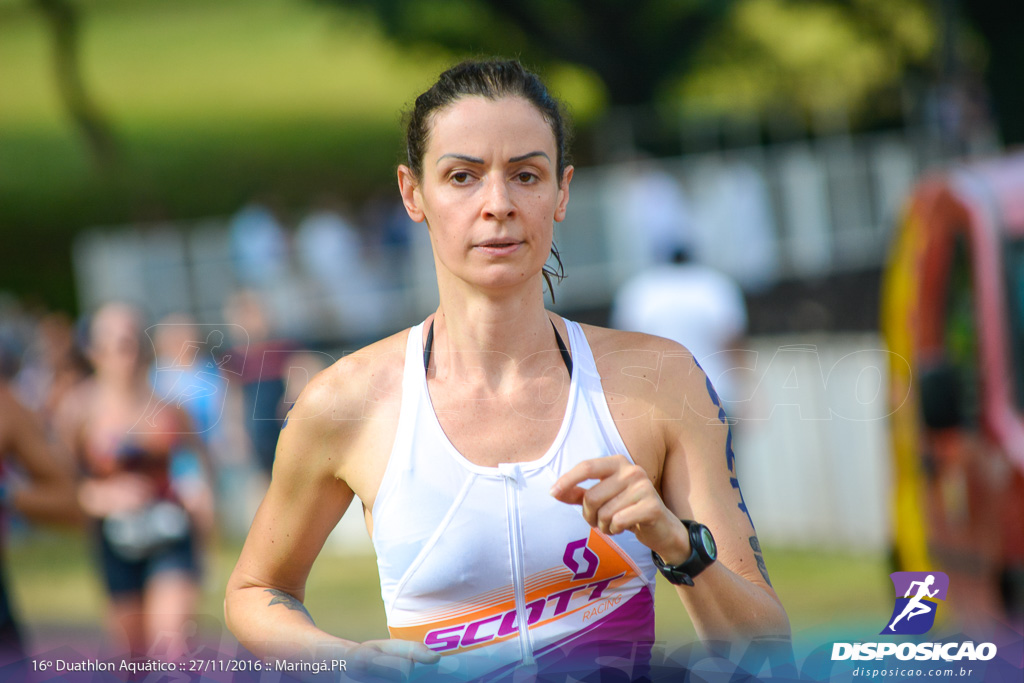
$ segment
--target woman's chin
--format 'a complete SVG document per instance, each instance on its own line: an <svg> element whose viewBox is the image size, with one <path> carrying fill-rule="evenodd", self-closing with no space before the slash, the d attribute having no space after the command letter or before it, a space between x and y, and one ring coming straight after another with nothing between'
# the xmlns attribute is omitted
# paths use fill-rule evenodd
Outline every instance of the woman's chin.
<svg viewBox="0 0 1024 683"><path fill-rule="evenodd" d="M520 269L513 269L503 272L491 272L482 274L470 282L482 291L497 293L503 292L514 293L540 285L543 281L539 272L529 274Z"/></svg>
<svg viewBox="0 0 1024 683"><path fill-rule="evenodd" d="M540 268L528 268L521 264L490 264L483 267L464 270L460 272L449 271L442 276L443 269L439 268L438 273L439 283L448 278L460 288L466 287L490 294L504 292L515 293L522 289L527 289L533 287L542 287L543 281Z"/></svg>

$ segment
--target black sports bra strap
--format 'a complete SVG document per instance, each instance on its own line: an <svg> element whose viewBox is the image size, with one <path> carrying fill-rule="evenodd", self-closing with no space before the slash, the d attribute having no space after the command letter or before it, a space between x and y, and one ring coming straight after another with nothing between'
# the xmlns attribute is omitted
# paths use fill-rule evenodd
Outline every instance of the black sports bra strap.
<svg viewBox="0 0 1024 683"><path fill-rule="evenodd" d="M573 369L573 362L570 354L552 320L552 325L555 335L557 345L568 372L570 377L572 377Z"/></svg>
<svg viewBox="0 0 1024 683"><path fill-rule="evenodd" d="M571 378L573 369L573 363L569 352L563 340L553 322L552 327L555 334L556 342L564 363ZM429 364L432 352L433 336L434 329L433 320L431 320L424 346L423 359L423 363L425 371L429 369Z"/></svg>
<svg viewBox="0 0 1024 683"><path fill-rule="evenodd" d="M426 372L429 368L429 364L432 350L434 327L434 321L431 320L424 346L423 359L423 364Z"/></svg>

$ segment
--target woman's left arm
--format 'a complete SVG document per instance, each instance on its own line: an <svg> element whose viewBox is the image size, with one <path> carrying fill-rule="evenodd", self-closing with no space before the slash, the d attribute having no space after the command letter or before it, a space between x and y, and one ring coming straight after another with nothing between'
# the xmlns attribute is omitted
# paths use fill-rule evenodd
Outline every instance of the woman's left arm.
<svg viewBox="0 0 1024 683"><path fill-rule="evenodd" d="M588 523L606 533L615 534L630 530L668 565L684 563L693 550L681 519L695 520L711 529L718 549L718 559L693 579L694 586L677 585L677 591L701 639L734 641L758 638L789 638L790 630L787 615L771 585L763 555L737 479L729 424L706 377L683 347L657 339L660 358L657 382L647 382L636 402L648 408L634 411L630 426L642 425L644 453L634 453L635 464L620 456L592 459L579 464L560 478L551 493L562 502L580 505ZM589 478L600 481L587 490L578 486Z"/></svg>
<svg viewBox="0 0 1024 683"><path fill-rule="evenodd" d="M752 518L743 497L736 471L731 428L713 386L697 366L677 385L686 387L684 407L672 406L674 419L664 419L661 426L665 436L665 456L660 487L662 500L674 517L698 521L710 529L717 545L718 560L694 578L694 586L679 585L675 587L702 640L765 637L790 637L788 618L772 586ZM690 542L684 533L684 543L669 544L664 554L656 548L666 564L682 562L690 556Z"/></svg>

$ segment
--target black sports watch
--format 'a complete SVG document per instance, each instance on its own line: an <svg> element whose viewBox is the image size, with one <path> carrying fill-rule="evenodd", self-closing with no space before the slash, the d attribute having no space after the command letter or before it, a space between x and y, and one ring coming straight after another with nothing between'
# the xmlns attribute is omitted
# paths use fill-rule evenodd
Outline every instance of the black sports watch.
<svg viewBox="0 0 1024 683"><path fill-rule="evenodd" d="M705 526L692 520L680 520L687 529L692 550L689 558L680 564L674 565L666 565L658 554L652 550L653 562L662 575L672 584L694 586L693 578L717 560L717 546L709 529Z"/></svg>

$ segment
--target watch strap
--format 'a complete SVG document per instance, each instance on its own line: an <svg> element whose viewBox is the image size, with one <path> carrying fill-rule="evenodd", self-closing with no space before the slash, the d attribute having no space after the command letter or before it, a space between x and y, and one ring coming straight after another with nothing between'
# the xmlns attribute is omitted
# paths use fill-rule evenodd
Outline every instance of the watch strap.
<svg viewBox="0 0 1024 683"><path fill-rule="evenodd" d="M652 559L657 569L671 584L693 586L693 578L717 560L717 554L712 537L712 549L706 549L702 534L706 531L710 538L710 531L704 526L692 520L681 519L682 524L686 527L691 547L691 554L684 562L674 565L667 565L657 553L652 550Z"/></svg>

